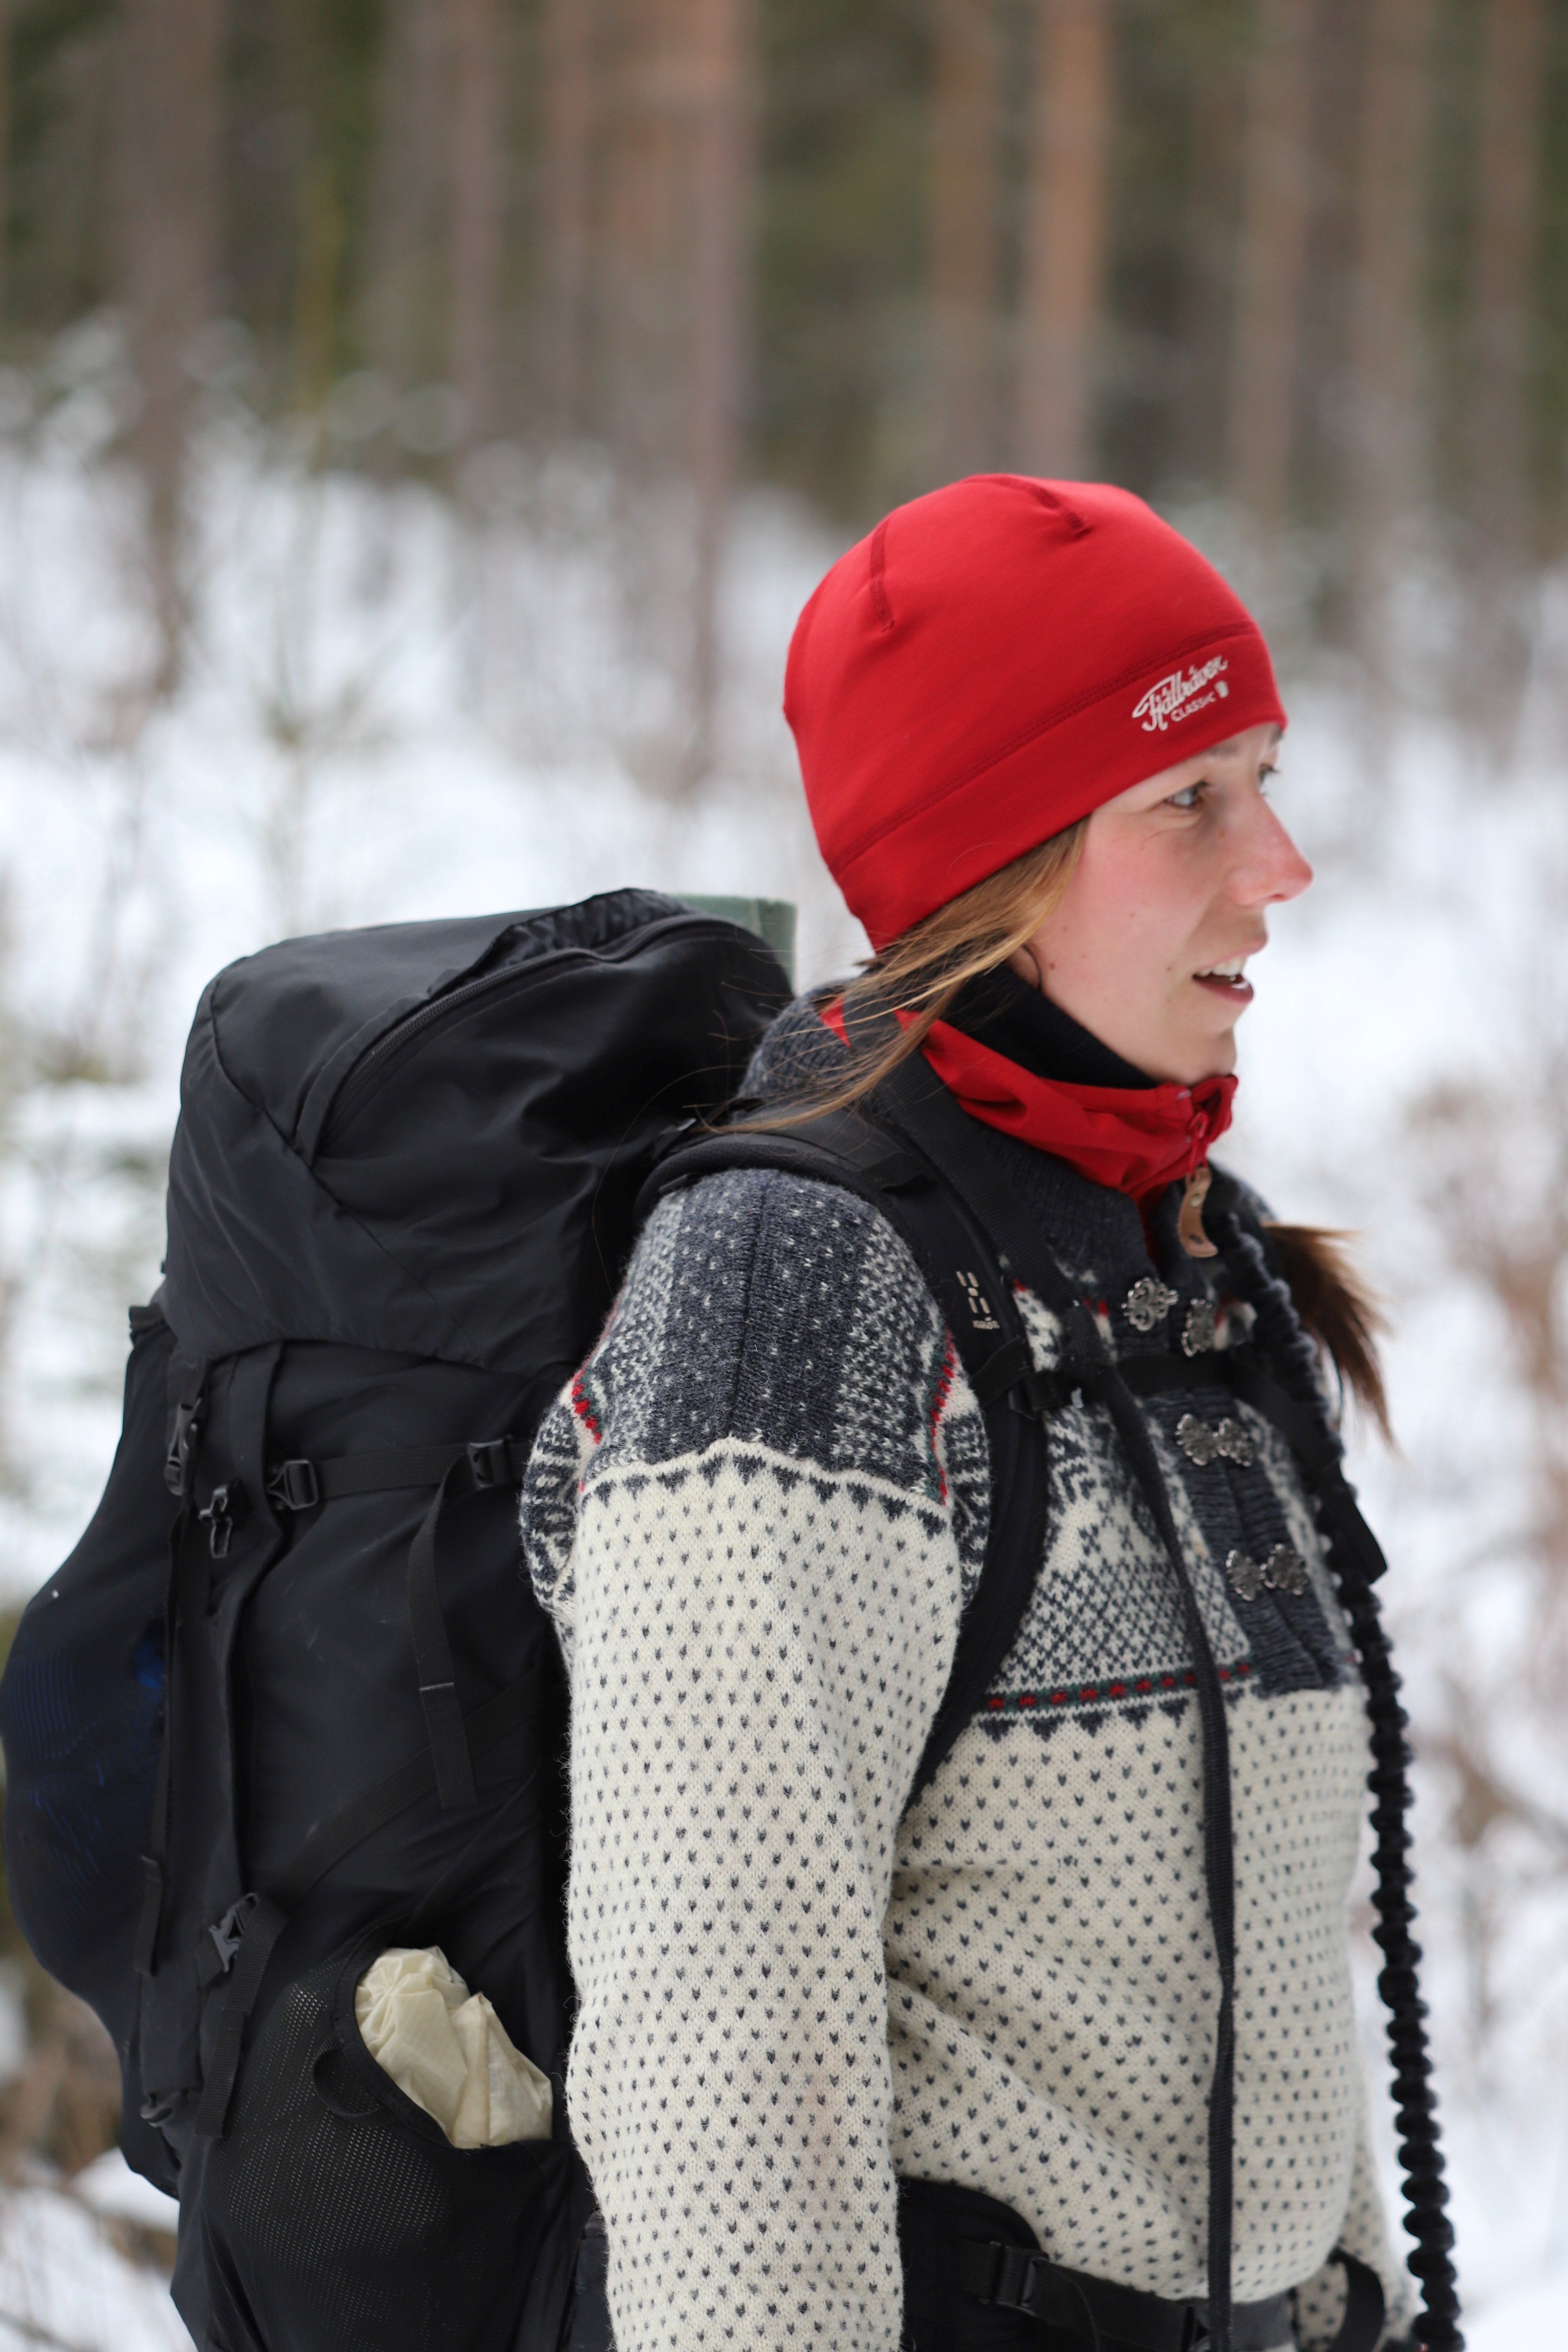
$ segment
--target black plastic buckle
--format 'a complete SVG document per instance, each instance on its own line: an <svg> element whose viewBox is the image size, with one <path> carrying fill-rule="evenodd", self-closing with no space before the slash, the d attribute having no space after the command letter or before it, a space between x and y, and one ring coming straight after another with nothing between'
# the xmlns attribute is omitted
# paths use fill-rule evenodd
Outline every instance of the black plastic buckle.
<svg viewBox="0 0 1568 2352"><path fill-rule="evenodd" d="M1030 1370L1015 1381L1006 1392L1010 1410L1028 1420L1046 1420L1054 1412L1060 1411L1071 1398L1059 1388L1054 1374Z"/></svg>
<svg viewBox="0 0 1568 2352"><path fill-rule="evenodd" d="M1034 2287L1036 2269L1050 2267L1049 2257L1036 2250L994 2242L988 2250L996 2257L990 2290L978 2298L982 2303L1035 2316Z"/></svg>
<svg viewBox="0 0 1568 2352"><path fill-rule="evenodd" d="M1048 1371L1031 1370L1015 1383L1008 1395L1013 1409L1026 1418L1047 1419L1077 1402L1093 1402L1110 1368L1106 1363L1068 1357Z"/></svg>
<svg viewBox="0 0 1568 2352"><path fill-rule="evenodd" d="M218 1975L227 1975L238 1950L250 1915L260 1898L253 1891L239 1898L207 1932L216 1948L218 1961Z"/></svg>
<svg viewBox="0 0 1568 2352"><path fill-rule="evenodd" d="M243 1486L237 1480L215 1486L208 1506L197 1513L198 1522L208 1528L210 1555L215 1560L227 1558L234 1531L246 1516L247 1498Z"/></svg>
<svg viewBox="0 0 1568 2352"><path fill-rule="evenodd" d="M314 1462L303 1457L288 1460L275 1466L268 1475L266 1491L269 1501L276 1508L294 1513L313 1507L321 1500L319 1480Z"/></svg>
<svg viewBox="0 0 1568 2352"><path fill-rule="evenodd" d="M198 1397L194 1404L180 1403L176 1408L175 1421L163 1467L164 1483L171 1495L183 1499L188 1492L192 1460L199 1439L204 1398Z"/></svg>
<svg viewBox="0 0 1568 2352"><path fill-rule="evenodd" d="M467 1454L475 1489L482 1490L515 1483L511 1466L510 1442L507 1437L494 1440L471 1442L467 1445Z"/></svg>

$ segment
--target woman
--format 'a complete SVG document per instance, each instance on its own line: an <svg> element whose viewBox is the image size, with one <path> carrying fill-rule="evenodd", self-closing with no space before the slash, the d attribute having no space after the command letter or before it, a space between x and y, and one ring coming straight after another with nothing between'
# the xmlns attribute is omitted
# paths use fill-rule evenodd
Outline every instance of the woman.
<svg viewBox="0 0 1568 2352"><path fill-rule="evenodd" d="M819 845L877 954L846 992L793 1006L765 1040L750 1083L773 1128L870 1096L918 1051L958 1104L1004 1223L1036 1370L1063 1360L1067 1319L1027 1278L1027 1252L1045 1250L1115 1358L1197 1366L1182 1391L1148 1393L1131 1433L1085 1389L1050 1412L1050 1501L1037 1579L1007 1660L930 1784L910 1794L978 1577L993 1502L984 1422L934 1297L889 1219L843 1186L752 1167L713 1175L663 1202L647 1226L605 1335L541 1432L523 1498L524 1550L573 1671L571 1950L580 1999L568 2095L609 2236L609 2303L619 2351L921 2345L1187 2342L1213 2284L1216 2333L1239 2346L1326 2345L1374 2273L1397 2341L1414 2308L1373 2187L1351 2006L1345 1906L1368 1780L1367 1710L1319 1522L1285 1437L1223 1384L1225 1351L1251 1339L1300 1383L1305 1345L1279 1267L1349 1381L1382 1418L1366 1311L1321 1238L1280 1229L1260 1254L1255 1204L1206 1160L1230 1114L1236 1031L1268 913L1311 879L1266 794L1284 715L1258 628L1207 562L1134 498L1107 488L988 477L900 509L828 572L796 628L785 695ZM1040 2247L1061 2270L986 2271L974 2243ZM1234 1858L1234 2058L1225 1954ZM1130 1433L1169 1504L1134 1473Z"/></svg>

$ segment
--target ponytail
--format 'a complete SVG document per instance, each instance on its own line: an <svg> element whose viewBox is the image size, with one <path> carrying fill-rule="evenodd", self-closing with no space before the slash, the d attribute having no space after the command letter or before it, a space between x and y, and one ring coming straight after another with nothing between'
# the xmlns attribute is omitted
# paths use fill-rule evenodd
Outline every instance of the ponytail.
<svg viewBox="0 0 1568 2352"><path fill-rule="evenodd" d="M1300 1323L1333 1365L1342 1390L1348 1390L1386 1442L1393 1443L1385 1386L1377 1351L1377 1337L1386 1329L1386 1318L1357 1274L1346 1234L1330 1229L1268 1221L1264 1226Z"/></svg>

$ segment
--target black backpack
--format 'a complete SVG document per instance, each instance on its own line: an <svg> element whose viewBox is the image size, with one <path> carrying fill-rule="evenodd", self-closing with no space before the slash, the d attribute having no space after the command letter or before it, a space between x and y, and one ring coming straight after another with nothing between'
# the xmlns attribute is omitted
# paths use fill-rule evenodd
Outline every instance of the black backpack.
<svg viewBox="0 0 1568 2352"><path fill-rule="evenodd" d="M188 1045L170 1174L167 1276L152 1306L133 1311L122 1436L101 1504L77 1549L26 1611L0 1689L11 1895L40 1961L99 2012L121 2053L127 2158L182 2202L175 2297L198 2344L218 2352L550 2352L605 2343L602 2239L563 2113L572 1994L564 1948L565 1691L555 1640L520 1571L514 1495L540 1416L598 1335L670 1142L688 1142L686 1174L751 1155L858 1185L896 1215L939 1293L988 1415L997 1500L986 1565L922 1780L968 1718L1016 1625L1039 1555L1046 1476L1039 1427L1005 1406L1028 1351L984 1233L898 1141L851 1120L814 1126L815 1141L691 1139L735 1091L759 1035L791 993L780 961L740 924L630 889L548 912L404 926L289 941L228 968L204 992ZM378 1949L437 1942L554 2087L551 2139L459 2151L370 2057L354 2022L353 1987Z"/></svg>

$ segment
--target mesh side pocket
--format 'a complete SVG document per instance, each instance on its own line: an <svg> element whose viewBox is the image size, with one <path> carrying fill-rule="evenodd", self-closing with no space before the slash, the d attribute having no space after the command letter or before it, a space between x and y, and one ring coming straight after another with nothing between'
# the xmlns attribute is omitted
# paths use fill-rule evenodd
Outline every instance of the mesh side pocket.
<svg viewBox="0 0 1568 2352"><path fill-rule="evenodd" d="M519 2352L538 2271L560 2269L570 2223L572 2152L565 2143L540 2141L461 2151L376 2065L361 2042L353 2016L353 1984L387 1937L362 1937L292 1984L275 2004L243 2066L230 2128L207 2162L201 2208L202 2240L216 2321L226 2343L269 2352Z"/></svg>

